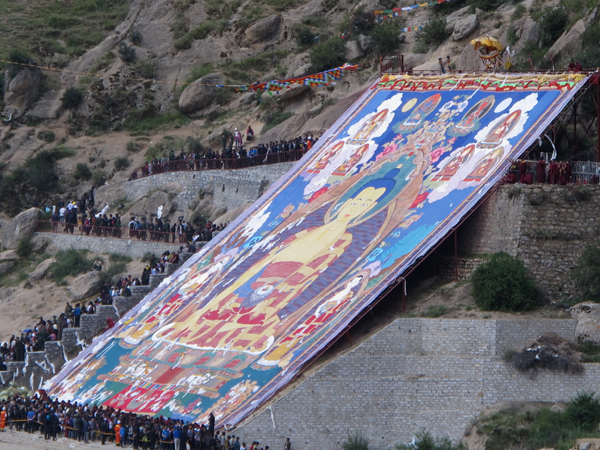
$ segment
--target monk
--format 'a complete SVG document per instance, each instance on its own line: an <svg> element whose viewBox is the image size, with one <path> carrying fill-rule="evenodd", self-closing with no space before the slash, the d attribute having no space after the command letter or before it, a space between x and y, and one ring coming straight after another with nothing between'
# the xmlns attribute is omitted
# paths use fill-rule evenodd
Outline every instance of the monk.
<svg viewBox="0 0 600 450"><path fill-rule="evenodd" d="M0 431L4 431L6 424L6 407L4 407L0 413Z"/></svg>
<svg viewBox="0 0 600 450"><path fill-rule="evenodd" d="M521 183L525 183L525 178L527 174L527 164L525 160L521 160L520 165L519 163L520 182Z"/></svg>
<svg viewBox="0 0 600 450"><path fill-rule="evenodd" d="M554 184L558 183L558 170L559 168L557 163L554 159L549 166L548 177L548 183L550 184Z"/></svg>
<svg viewBox="0 0 600 450"><path fill-rule="evenodd" d="M540 158L540 159L537 164L537 182L543 185L546 181L546 176L545 169L546 165L544 160Z"/></svg>

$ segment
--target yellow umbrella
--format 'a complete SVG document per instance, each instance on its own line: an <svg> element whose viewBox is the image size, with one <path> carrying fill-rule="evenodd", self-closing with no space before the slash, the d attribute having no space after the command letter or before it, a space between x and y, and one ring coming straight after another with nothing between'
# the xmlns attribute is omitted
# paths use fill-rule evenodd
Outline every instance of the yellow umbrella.
<svg viewBox="0 0 600 450"><path fill-rule="evenodd" d="M497 39L487 35L474 39L470 42L473 46L475 51L482 47L486 48L488 51L497 50L499 53L505 49L503 47Z"/></svg>

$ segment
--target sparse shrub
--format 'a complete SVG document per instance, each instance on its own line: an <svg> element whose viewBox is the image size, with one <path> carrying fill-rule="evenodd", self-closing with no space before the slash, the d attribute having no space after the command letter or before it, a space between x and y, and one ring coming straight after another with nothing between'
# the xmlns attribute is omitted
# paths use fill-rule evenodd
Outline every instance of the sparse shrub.
<svg viewBox="0 0 600 450"><path fill-rule="evenodd" d="M495 310L500 311L521 311L531 309L537 305L537 294L535 284L529 276L523 262L503 252L493 254L490 260L477 268L471 277L471 282L473 286L473 296L477 304L482 310L489 311Z"/></svg>
<svg viewBox="0 0 600 450"><path fill-rule="evenodd" d="M116 170L119 171L123 170L129 167L130 165L130 161L125 157L119 157L115 160L114 165Z"/></svg>
<svg viewBox="0 0 600 450"><path fill-rule="evenodd" d="M582 47L582 51L573 58L581 63L584 68L593 67L598 67L600 64L600 47L598 44L600 41L600 25L594 23L587 27L583 34L581 35Z"/></svg>
<svg viewBox="0 0 600 450"><path fill-rule="evenodd" d="M44 130L39 132L37 136L38 138L39 139L49 143L53 142L55 139L55 135L52 131Z"/></svg>
<svg viewBox="0 0 600 450"><path fill-rule="evenodd" d="M55 257L56 261L50 268L50 272L52 273L54 280L58 283L68 276L74 276L91 270L93 262L87 259L87 251L81 250L70 249L68 250L63 250L58 252Z"/></svg>
<svg viewBox="0 0 600 450"><path fill-rule="evenodd" d="M74 178L78 180L88 180L92 177L92 173L87 164L83 163L78 163L75 170L74 174Z"/></svg>
<svg viewBox="0 0 600 450"><path fill-rule="evenodd" d="M119 46L118 52L120 57L122 61L128 64L134 63L136 59L136 52L135 48L128 46L125 42L121 42Z"/></svg>
<svg viewBox="0 0 600 450"><path fill-rule="evenodd" d="M141 259L142 262L151 262L151 261L154 257L153 253L149 252L146 252Z"/></svg>
<svg viewBox="0 0 600 450"><path fill-rule="evenodd" d="M596 430L600 421L600 402L594 393L579 393L566 407L564 413L571 422L573 426L578 426L589 432L591 432Z"/></svg>
<svg viewBox="0 0 600 450"><path fill-rule="evenodd" d="M152 62L145 60L138 60L135 65L137 71L142 78L151 79L155 78L155 66Z"/></svg>
<svg viewBox="0 0 600 450"><path fill-rule="evenodd" d="M189 32L190 37L193 39L198 40L206 39L211 33L215 31L215 27L214 23L209 21L210 22L205 22L201 24Z"/></svg>
<svg viewBox="0 0 600 450"><path fill-rule="evenodd" d="M447 310L446 306L442 305L430 305L423 315L424 317L433 318L437 318L442 316L446 314Z"/></svg>
<svg viewBox="0 0 600 450"><path fill-rule="evenodd" d="M42 151L34 158L28 159L25 164L25 176L30 185L34 187L38 193L46 192L55 190L58 183L58 177L55 170L55 165L56 157L49 151Z"/></svg>
<svg viewBox="0 0 600 450"><path fill-rule="evenodd" d="M544 47L549 47L559 38L566 28L568 23L568 15L563 7L557 7L547 10L543 13L539 21L540 31L540 44Z"/></svg>
<svg viewBox="0 0 600 450"><path fill-rule="evenodd" d="M93 172L92 177L92 181L94 186L100 186L104 185L107 180L106 174L103 170L98 170Z"/></svg>
<svg viewBox="0 0 600 450"><path fill-rule="evenodd" d="M515 45L518 40L516 28L511 24L507 29L507 39L508 43L512 46Z"/></svg>
<svg viewBox="0 0 600 450"><path fill-rule="evenodd" d="M593 245L587 246L579 260L577 266L573 271L573 276L581 299L589 301L600 302L600 247Z"/></svg>
<svg viewBox="0 0 600 450"><path fill-rule="evenodd" d="M433 437L430 432L422 428L417 434L416 432L414 444L402 445L396 445L396 450L465 450L464 444L453 445L451 441L448 437Z"/></svg>
<svg viewBox="0 0 600 450"><path fill-rule="evenodd" d="M61 101L63 106L68 109L75 109L80 105L83 100L83 94L80 90L75 87L69 87L62 96Z"/></svg>
<svg viewBox="0 0 600 450"><path fill-rule="evenodd" d="M135 29L131 32L130 39L131 43L134 45L139 46L140 43L141 45L142 40L142 36L140 32L136 29Z"/></svg>
<svg viewBox="0 0 600 450"><path fill-rule="evenodd" d="M468 0L467 4L470 6L473 11L478 8L484 11L491 11L496 9L504 3L508 3L507 0Z"/></svg>
<svg viewBox="0 0 600 450"><path fill-rule="evenodd" d="M426 53L429 48L436 48L446 40L450 36L446 29L447 25L445 18L433 18L426 24L417 36L417 43L420 50L426 49L420 53Z"/></svg>
<svg viewBox="0 0 600 450"><path fill-rule="evenodd" d="M262 119L265 124L260 132L262 133L274 127L288 119L294 114L290 112L285 112L276 110L267 111L263 116Z"/></svg>
<svg viewBox="0 0 600 450"><path fill-rule="evenodd" d="M313 46L310 52L310 58L313 70L319 72L341 66L346 61L344 60L345 46L343 40L338 37L334 37Z"/></svg>
<svg viewBox="0 0 600 450"><path fill-rule="evenodd" d="M524 5L520 4L518 4L513 13L511 16L510 20L514 22L515 21L521 19L527 11L527 10Z"/></svg>
<svg viewBox="0 0 600 450"><path fill-rule="evenodd" d="M143 146L142 144L134 142L135 141L131 141L127 143L126 147L127 151L133 153L137 153Z"/></svg>
<svg viewBox="0 0 600 450"><path fill-rule="evenodd" d="M33 237L29 236L28 237L22 238L19 242L16 249L16 252L19 257L26 258L30 256L33 252L33 247L32 238Z"/></svg>
<svg viewBox="0 0 600 450"><path fill-rule="evenodd" d="M379 55L389 54L398 50L401 44L400 40L401 26L396 20L387 20L382 24L374 28L369 36L373 39L373 46L376 54Z"/></svg>
<svg viewBox="0 0 600 450"><path fill-rule="evenodd" d="M369 450L369 442L367 438L361 433L358 432L348 436L347 440L342 443L342 450Z"/></svg>
<svg viewBox="0 0 600 450"><path fill-rule="evenodd" d="M177 39L174 43L174 45L175 49L180 50L186 50L191 48L193 40L191 36L192 35L187 34L182 37L183 38Z"/></svg>
<svg viewBox="0 0 600 450"><path fill-rule="evenodd" d="M306 48L311 46L315 43L315 39L316 35L306 26L297 24L294 28L294 35L296 40L298 44L301 48Z"/></svg>

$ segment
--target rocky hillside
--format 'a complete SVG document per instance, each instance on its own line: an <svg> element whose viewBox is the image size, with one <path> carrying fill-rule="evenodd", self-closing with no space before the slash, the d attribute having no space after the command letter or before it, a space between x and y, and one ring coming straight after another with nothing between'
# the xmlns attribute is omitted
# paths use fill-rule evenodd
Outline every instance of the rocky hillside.
<svg viewBox="0 0 600 450"><path fill-rule="evenodd" d="M413 5L413 1L371 0L221 0L158 0L151 2L136 0L74 0L66 2L20 1L0 3L2 60L51 67L51 71L3 62L0 138L0 210L11 216L30 205L54 203L57 199L79 196L92 186L127 178L132 168L167 150L199 145L220 148L222 129L253 127L263 140L286 138L310 132L320 135L378 74L379 56L403 52L408 69L439 69L438 57L450 61L445 70L482 70L482 65L468 41L487 32L511 48L516 69L564 67L573 56L590 68L600 63L597 0L580 1L570 0L457 0L430 7L419 7L377 24L373 11ZM300 86L275 97L263 92L238 92L228 89L183 84L242 84L300 76L339 66L345 62L365 63L363 67L334 85L318 88ZM425 26L420 32L403 32L403 27Z"/></svg>

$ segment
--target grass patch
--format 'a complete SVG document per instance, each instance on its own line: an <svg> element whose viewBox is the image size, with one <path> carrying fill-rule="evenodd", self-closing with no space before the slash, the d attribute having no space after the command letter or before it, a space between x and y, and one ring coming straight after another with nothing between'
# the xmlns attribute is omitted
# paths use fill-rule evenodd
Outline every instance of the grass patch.
<svg viewBox="0 0 600 450"><path fill-rule="evenodd" d="M582 354L582 362L589 363L596 363L600 362L600 345L587 341L580 344L579 349Z"/></svg>
<svg viewBox="0 0 600 450"><path fill-rule="evenodd" d="M428 307L428 308L423 314L422 312L422 317L433 318L437 318L442 316L448 312L448 308L446 306L442 305L432 305Z"/></svg>
<svg viewBox="0 0 600 450"><path fill-rule="evenodd" d="M157 114L150 117L146 117L139 119L127 119L123 125L126 130L136 133L154 131L161 129L165 129L173 127L185 125L190 122L189 118L178 111L171 111L163 114Z"/></svg>
<svg viewBox="0 0 600 450"><path fill-rule="evenodd" d="M267 72L267 71L280 65L281 61L287 57L288 52L281 50L270 50L245 59L241 61L226 60L222 67L222 71L225 76L233 80L248 83L253 83L261 75Z"/></svg>
<svg viewBox="0 0 600 450"><path fill-rule="evenodd" d="M16 48L29 48L36 56L52 58L55 52L63 53L70 56L77 56L100 42L120 23L124 20L128 12L129 4L128 0L74 0L70 2L64 2L56 0L23 2L0 0L0 15L9 26L4 25L0 26L0 46L1 52L6 54ZM59 46L57 40L65 41L66 47Z"/></svg>
<svg viewBox="0 0 600 450"><path fill-rule="evenodd" d="M263 115L262 119L265 124L260 132L263 133L278 125L293 116L293 113L274 110L272 110Z"/></svg>
<svg viewBox="0 0 600 450"><path fill-rule="evenodd" d="M564 412L553 412L548 408L544 408L537 411L526 411L522 413L514 410L503 411L483 420L478 426L477 432L487 434L488 438L485 444L485 450L507 450L511 448L521 448L527 450L532 450L542 448L553 448L557 450L567 450L573 447L577 439L599 437L600 434L597 429L597 424L600 419L600 404L595 394L581 393L567 404Z"/></svg>
<svg viewBox="0 0 600 450"><path fill-rule="evenodd" d="M93 262L87 259L87 255L88 251L82 250L68 249L70 250L61 250L56 255L56 262L49 268L56 283L59 283L64 280L67 276L75 276L91 270Z"/></svg>

